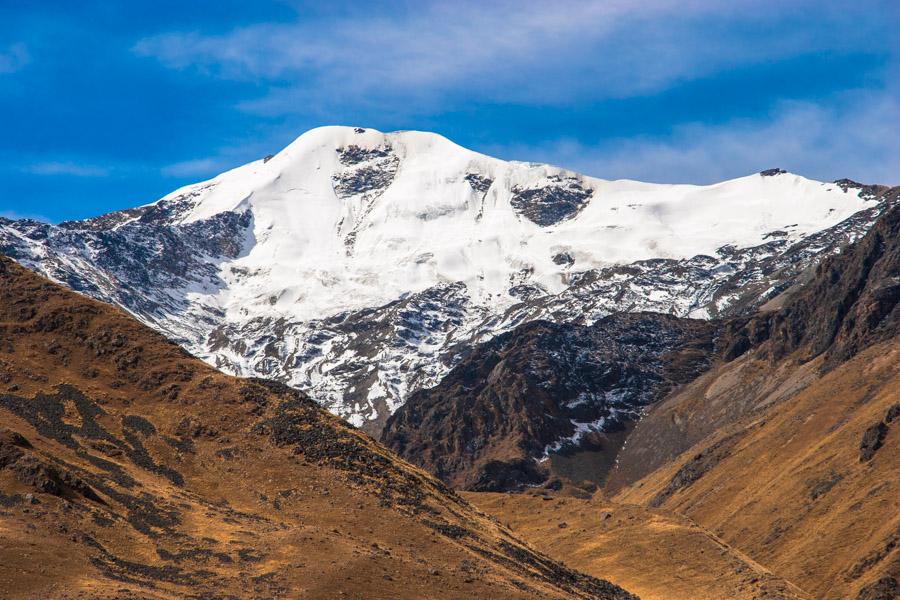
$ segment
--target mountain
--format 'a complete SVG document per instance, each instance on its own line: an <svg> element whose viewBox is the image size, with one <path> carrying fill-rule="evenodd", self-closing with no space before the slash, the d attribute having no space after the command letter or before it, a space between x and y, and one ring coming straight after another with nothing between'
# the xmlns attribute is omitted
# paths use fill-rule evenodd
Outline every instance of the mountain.
<svg viewBox="0 0 900 600"><path fill-rule="evenodd" d="M602 573L646 598L791 598L893 600L900 592L900 234L900 206L892 206L858 241L822 261L756 313L702 322L648 314L613 315L594 323L595 337L578 325L529 323L476 348L436 387L416 393L390 420L385 432L391 445L449 481L474 490L516 488L521 494L468 492L465 496L550 554L588 573ZM567 422L572 398L586 392L598 398L596 415L615 402L602 399L609 389L648 394L636 423L609 431L584 432L576 423L565 431L598 438L574 452L552 455L549 468L540 473L542 428ZM600 490L580 475L607 471ZM541 490L535 484L554 476Z"/></svg>
<svg viewBox="0 0 900 600"><path fill-rule="evenodd" d="M4 598L378 598L445 597L630 599L634 596L602 580L575 572L540 554L436 480L392 455L364 434L326 412L303 393L276 382L225 376L117 309L73 293L0 256L0 586Z"/></svg>
<svg viewBox="0 0 900 600"><path fill-rule="evenodd" d="M52 279L98 299L117 304L206 361L233 374L273 378L307 391L326 408L375 434L413 392L433 386L477 344L531 320L591 324L616 311L652 311L699 319L749 313L796 282L807 267L864 233L898 191L846 181L819 183L777 169L709 186L663 185L595 179L546 165L506 162L469 151L435 134L331 127L309 131L281 152L174 192L155 203L90 219L53 225L31 221L0 220L0 251Z"/></svg>

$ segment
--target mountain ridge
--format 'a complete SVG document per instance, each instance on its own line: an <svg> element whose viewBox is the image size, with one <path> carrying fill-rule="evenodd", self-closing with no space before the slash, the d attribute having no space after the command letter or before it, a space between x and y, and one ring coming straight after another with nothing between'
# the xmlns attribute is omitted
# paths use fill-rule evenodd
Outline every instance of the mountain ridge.
<svg viewBox="0 0 900 600"><path fill-rule="evenodd" d="M531 320L592 322L615 311L653 311L705 318L753 309L793 283L804 268L862 234L896 193L886 188L841 182L826 185L786 173L754 175L709 186L645 184L631 181L603 181L547 165L507 162L469 151L435 134L412 132L384 134L373 130L337 127L312 130L275 155L178 190L150 205L57 226L25 221L0 221L0 251L71 288L122 307L215 366L235 374L275 378L312 393L326 408L375 433L411 393L437 383L459 360L466 347Z"/></svg>

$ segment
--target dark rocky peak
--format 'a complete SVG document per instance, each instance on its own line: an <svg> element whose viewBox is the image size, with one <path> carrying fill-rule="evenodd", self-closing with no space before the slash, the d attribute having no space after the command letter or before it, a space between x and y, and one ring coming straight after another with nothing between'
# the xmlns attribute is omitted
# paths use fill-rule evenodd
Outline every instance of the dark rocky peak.
<svg viewBox="0 0 900 600"><path fill-rule="evenodd" d="M775 176L789 173L785 170L780 168L774 168L761 171L760 175L764 177L768 177Z"/></svg>
<svg viewBox="0 0 900 600"><path fill-rule="evenodd" d="M845 191L847 191L850 189L863 189L864 185L848 178L842 178L832 182Z"/></svg>

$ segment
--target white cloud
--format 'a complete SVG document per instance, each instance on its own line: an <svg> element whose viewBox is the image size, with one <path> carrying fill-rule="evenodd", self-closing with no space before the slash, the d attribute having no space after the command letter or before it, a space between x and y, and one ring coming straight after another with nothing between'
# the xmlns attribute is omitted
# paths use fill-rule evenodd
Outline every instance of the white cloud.
<svg viewBox="0 0 900 600"><path fill-rule="evenodd" d="M500 0L492 2L402 3L406 8L362 16L341 11L337 18L309 19L299 13L296 22L248 24L223 33L167 32L140 40L132 49L173 69L192 69L213 77L253 82L264 92L236 104L241 110L264 116L300 115L305 122L343 122L348 116L377 115L380 123L410 124L443 112L463 111L479 102L525 104L537 109L580 110L606 99L653 95L687 81L749 66L770 64L811 54L883 53L888 59L873 85L896 80L896 41L885 38L879 15L890 9L890 1L860 0L851 28L846 26L846 12L840 3L815 1L738 0L726 3L715 0L597 0L548 2ZM778 165L814 178L829 179L847 176L865 181L896 182L898 170L898 142L888 132L898 120L897 96L888 90L822 99L819 103L780 103L765 116L716 124L674 123L670 134L609 140L599 131L597 144L581 144L566 140L530 147L478 148L508 158L553 162L602 177L666 181L711 182ZM191 160L163 168L165 175L203 177L240 163L224 149L214 158ZM778 98L777 81L769 95Z"/></svg>
<svg viewBox="0 0 900 600"><path fill-rule="evenodd" d="M799 27L770 28L770 2L747 0L726 3L710 0L650 0L636 3L629 0L532 2L424 3L409 11L396 11L389 17L355 15L323 22L300 18L292 24L252 24L221 34L170 32L139 40L133 50L140 55L154 57L173 69L195 68L218 77L272 82L272 92L240 106L248 110L269 114L316 111L317 106L337 103L363 105L385 97L406 99L406 104L437 102L448 96L494 101L564 104L587 95L594 99L651 93L677 82L744 64L759 63L796 53L834 49L835 43L849 49L867 29L862 21L843 34L827 36ZM804 2L796 2L793 8L781 8L777 18L799 18Z"/></svg>
<svg viewBox="0 0 900 600"><path fill-rule="evenodd" d="M51 176L98 177L102 177L109 174L109 169L100 166L83 164L68 162L51 161L36 163L24 166L21 171L36 175Z"/></svg>
<svg viewBox="0 0 900 600"><path fill-rule="evenodd" d="M16 43L11 45L4 50L0 50L0 74L8 74L16 72L20 70L30 62L30 56L25 45L21 43Z"/></svg>
<svg viewBox="0 0 900 600"><path fill-rule="evenodd" d="M767 118L758 120L738 120L713 126L701 124L682 125L667 139L639 138L605 141L595 147L568 140L561 140L541 146L493 147L485 150L510 158L524 158L554 163L581 172L607 179L630 179L663 182L709 183L745 175L768 168L778 167L814 179L828 181L846 177L866 183L900 185L900 137L886 133L900 123L900 96L889 92L873 93L853 92L836 107L794 102L784 103Z"/></svg>
<svg viewBox="0 0 900 600"><path fill-rule="evenodd" d="M222 159L216 158L204 158L184 161L168 165L162 168L161 172L164 176L171 177L201 177L214 175L225 169L225 163Z"/></svg>

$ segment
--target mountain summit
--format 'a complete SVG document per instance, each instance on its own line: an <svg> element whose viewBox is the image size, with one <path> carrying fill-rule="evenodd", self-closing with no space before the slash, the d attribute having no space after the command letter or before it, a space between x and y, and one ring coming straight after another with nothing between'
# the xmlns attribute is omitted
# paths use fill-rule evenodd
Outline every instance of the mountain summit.
<svg viewBox="0 0 900 600"><path fill-rule="evenodd" d="M306 390L330 410L375 433L410 393L433 385L466 355L471 345L535 319L590 324L613 312L645 310L702 318L750 311L792 284L806 267L864 233L884 207L884 189L850 182L820 183L776 169L709 186L653 184L595 179L547 165L503 161L469 151L436 134L410 131L389 133L350 127L326 127L308 131L279 153L178 190L152 204L81 221L52 225L30 221L0 220L0 252L76 290L123 307L211 363L234 374L272 377Z"/></svg>

